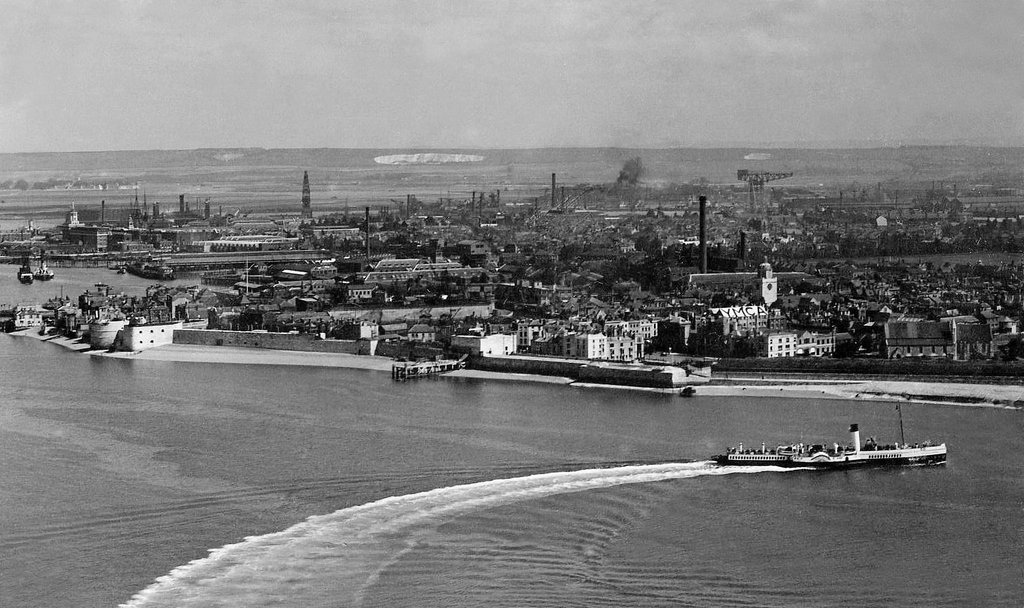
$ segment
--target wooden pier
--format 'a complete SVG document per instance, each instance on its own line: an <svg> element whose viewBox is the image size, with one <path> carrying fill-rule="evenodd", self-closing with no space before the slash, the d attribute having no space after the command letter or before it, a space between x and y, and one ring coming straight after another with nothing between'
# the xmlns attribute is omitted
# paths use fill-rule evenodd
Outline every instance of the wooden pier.
<svg viewBox="0 0 1024 608"><path fill-rule="evenodd" d="M401 361L393 363L392 368L392 378L395 380L405 380L436 375L442 373L465 368L465 355L461 358L456 360L452 359L444 359L429 361Z"/></svg>

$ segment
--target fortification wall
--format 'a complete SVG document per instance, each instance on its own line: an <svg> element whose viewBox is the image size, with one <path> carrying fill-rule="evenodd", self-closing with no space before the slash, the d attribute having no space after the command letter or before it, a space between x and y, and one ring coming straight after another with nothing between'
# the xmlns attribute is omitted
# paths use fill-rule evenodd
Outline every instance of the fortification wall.
<svg viewBox="0 0 1024 608"><path fill-rule="evenodd" d="M538 357L502 357L470 356L467 361L468 367L475 369L498 372L532 374L558 376L579 379L580 374L579 369L585 365L584 361L575 362L558 359L546 359Z"/></svg>
<svg viewBox="0 0 1024 608"><path fill-rule="evenodd" d="M558 376L565 377L582 382L629 386L660 388L674 388L707 381L707 379L688 376L687 371L681 368L668 366L664 367L634 366L589 363L582 360L520 356L470 356L467 362L469 368L488 371Z"/></svg>
<svg viewBox="0 0 1024 608"><path fill-rule="evenodd" d="M320 340L313 334L304 334L215 330L181 329L174 332L173 343L210 346L226 346L328 353L370 355L375 354L377 340Z"/></svg>
<svg viewBox="0 0 1024 608"><path fill-rule="evenodd" d="M439 318L448 314L455 319L462 319L468 317L488 318L494 310L493 302L488 304L430 307L382 308L343 308L333 309L327 312L335 320L365 320L383 324L403 321L412 322L418 322L421 317Z"/></svg>
<svg viewBox="0 0 1024 608"><path fill-rule="evenodd" d="M445 351L441 348L418 343L403 341L382 341L377 344L375 355L379 356L395 358L404 358L409 360L426 359L433 359L437 357L445 355Z"/></svg>
<svg viewBox="0 0 1024 608"><path fill-rule="evenodd" d="M127 321L122 319L99 322L97 321L90 323L88 327L89 341L91 348L96 349L109 349L114 343L118 333L127 325Z"/></svg>
<svg viewBox="0 0 1024 608"><path fill-rule="evenodd" d="M586 382L644 387L665 388L675 388L688 384L685 370L671 367L661 368L631 368L616 366L589 365L581 368L579 381Z"/></svg>
<svg viewBox="0 0 1024 608"><path fill-rule="evenodd" d="M183 327L183 323L180 321L172 323L164 323L141 325L125 325L119 333L114 345L118 350L139 351L173 342L173 335Z"/></svg>

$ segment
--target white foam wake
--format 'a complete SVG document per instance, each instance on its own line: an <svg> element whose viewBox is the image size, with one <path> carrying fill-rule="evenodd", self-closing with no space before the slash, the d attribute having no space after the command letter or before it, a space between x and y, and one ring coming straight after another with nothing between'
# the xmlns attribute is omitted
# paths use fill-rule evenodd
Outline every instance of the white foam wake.
<svg viewBox="0 0 1024 608"><path fill-rule="evenodd" d="M559 494L629 484L713 475L788 470L774 467L716 467L707 462L627 466L541 474L454 486L388 498L315 517L279 532L249 538L211 551L208 556L172 570L121 606L125 608L160 606L237 606L322 605L359 606L365 589L374 582L380 572L415 544L417 535L428 531L441 522L478 509Z"/></svg>

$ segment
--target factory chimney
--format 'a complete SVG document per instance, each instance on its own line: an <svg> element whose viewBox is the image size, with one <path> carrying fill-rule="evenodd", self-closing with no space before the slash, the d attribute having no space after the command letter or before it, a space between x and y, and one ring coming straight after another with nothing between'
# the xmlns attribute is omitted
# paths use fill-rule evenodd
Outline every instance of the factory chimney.
<svg viewBox="0 0 1024 608"><path fill-rule="evenodd" d="M552 172L551 179L551 208L554 209L556 208L556 174Z"/></svg>
<svg viewBox="0 0 1024 608"><path fill-rule="evenodd" d="M183 194L179 194L179 214L184 214L186 210L185 207L185 195Z"/></svg>
<svg viewBox="0 0 1024 608"><path fill-rule="evenodd" d="M104 224L105 222L105 200L101 200L100 220L100 224Z"/></svg>
<svg viewBox="0 0 1024 608"><path fill-rule="evenodd" d="M706 219L706 207L707 201L706 196L699 196L699 234L700 250L699 269L701 274L705 274L708 270L707 265L708 261L707 250Z"/></svg>
<svg viewBox="0 0 1024 608"><path fill-rule="evenodd" d="M367 264L369 264L370 254L370 208L368 205L365 209L365 223L366 239L365 244L366 252Z"/></svg>
<svg viewBox="0 0 1024 608"><path fill-rule="evenodd" d="M304 171L302 187L301 210L300 217L305 218L312 218L313 216L311 206L311 198L309 180L307 171Z"/></svg>
<svg viewBox="0 0 1024 608"><path fill-rule="evenodd" d="M747 251L746 242L746 235L745 231L740 231L739 236L738 256L742 267L745 268L746 256Z"/></svg>

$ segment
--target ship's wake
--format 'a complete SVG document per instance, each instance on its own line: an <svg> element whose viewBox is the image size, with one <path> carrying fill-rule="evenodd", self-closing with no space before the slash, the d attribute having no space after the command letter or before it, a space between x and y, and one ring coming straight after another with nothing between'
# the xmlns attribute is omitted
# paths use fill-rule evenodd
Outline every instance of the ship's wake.
<svg viewBox="0 0 1024 608"><path fill-rule="evenodd" d="M442 523L477 510L555 495L622 485L730 474L788 470L774 467L719 467L709 462L634 465L539 474L455 486L388 498L310 518L283 531L249 538L211 551L208 556L177 568L134 596L124 607L172 606L177 607L221 605L232 606L324 605L359 606L365 591L375 583L379 574L417 544L417 540Z"/></svg>

